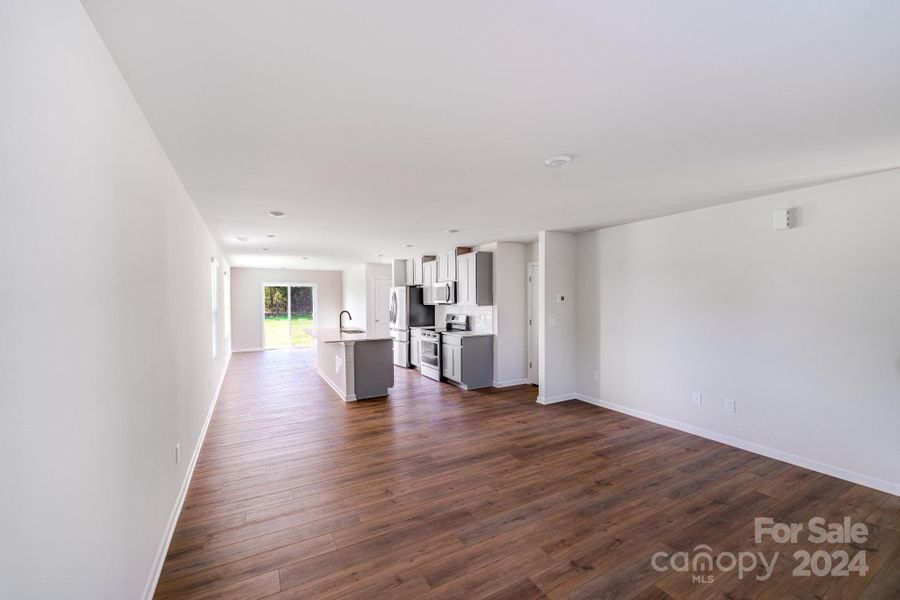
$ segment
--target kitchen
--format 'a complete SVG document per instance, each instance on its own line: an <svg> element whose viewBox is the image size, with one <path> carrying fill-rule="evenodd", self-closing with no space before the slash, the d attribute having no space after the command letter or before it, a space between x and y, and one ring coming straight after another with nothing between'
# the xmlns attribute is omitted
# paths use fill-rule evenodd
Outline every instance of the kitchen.
<svg viewBox="0 0 900 600"><path fill-rule="evenodd" d="M354 317L341 322L338 329L318 331L318 372L344 401L384 397L392 391L397 368L466 390L537 383L537 342L531 325L534 309L531 298L537 294L537 277L531 277L531 269L537 266L537 243L489 242L478 245L457 245L443 252L423 251L421 255L350 267L343 271L343 305Z"/></svg>
<svg viewBox="0 0 900 600"><path fill-rule="evenodd" d="M493 382L493 330L492 325L493 293L493 253L465 247L457 247L437 254L393 261L390 320L394 364L401 367L416 369L424 376L439 381L446 381L467 390L491 386Z"/></svg>

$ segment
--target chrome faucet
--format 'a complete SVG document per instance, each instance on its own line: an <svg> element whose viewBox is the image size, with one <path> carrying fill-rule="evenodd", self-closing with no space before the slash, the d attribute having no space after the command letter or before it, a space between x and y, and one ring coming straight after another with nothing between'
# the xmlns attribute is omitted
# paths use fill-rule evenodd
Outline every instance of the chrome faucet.
<svg viewBox="0 0 900 600"><path fill-rule="evenodd" d="M352 316L349 311L343 309L339 315L339 329L343 330L343 321L342 323L343 314L345 313L347 314L349 319L352 321Z"/></svg>

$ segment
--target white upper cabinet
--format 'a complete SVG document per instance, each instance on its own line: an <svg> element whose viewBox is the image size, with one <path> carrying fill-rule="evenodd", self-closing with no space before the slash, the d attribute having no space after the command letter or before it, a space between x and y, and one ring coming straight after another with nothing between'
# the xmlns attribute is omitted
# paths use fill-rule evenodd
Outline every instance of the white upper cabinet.
<svg viewBox="0 0 900 600"><path fill-rule="evenodd" d="M422 266L423 276L423 303L427 305L434 305L434 288L438 280L437 277L438 260L431 260L433 261L424 262Z"/></svg>
<svg viewBox="0 0 900 600"><path fill-rule="evenodd" d="M423 285L423 257L418 257L413 259L412 260L412 285Z"/></svg>
<svg viewBox="0 0 900 600"><path fill-rule="evenodd" d="M443 251L437 255L438 268L437 269L437 281L456 281L457 277L457 273L456 254L455 250Z"/></svg>
<svg viewBox="0 0 900 600"><path fill-rule="evenodd" d="M412 272L411 261L403 259L395 259L392 263L392 282L393 286L402 286L411 285L411 278Z"/></svg>
<svg viewBox="0 0 900 600"><path fill-rule="evenodd" d="M493 283L492 279L493 254L489 252L471 252L457 257L457 305L484 306L493 304Z"/></svg>

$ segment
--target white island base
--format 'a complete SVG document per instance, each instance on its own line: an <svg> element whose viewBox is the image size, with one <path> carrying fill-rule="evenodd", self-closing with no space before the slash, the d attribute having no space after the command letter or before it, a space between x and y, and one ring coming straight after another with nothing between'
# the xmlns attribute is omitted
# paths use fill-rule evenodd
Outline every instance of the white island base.
<svg viewBox="0 0 900 600"><path fill-rule="evenodd" d="M338 394L345 402L387 396L389 389L394 383L394 370L391 338L366 334L348 334L335 330L326 329L315 332L318 357L318 373Z"/></svg>

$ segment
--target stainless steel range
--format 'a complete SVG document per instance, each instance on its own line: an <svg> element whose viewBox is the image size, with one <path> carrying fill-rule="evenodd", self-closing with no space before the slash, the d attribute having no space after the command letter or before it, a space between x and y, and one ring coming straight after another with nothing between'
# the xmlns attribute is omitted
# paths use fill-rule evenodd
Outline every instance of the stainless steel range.
<svg viewBox="0 0 900 600"><path fill-rule="evenodd" d="M441 330L422 329L421 334L421 346L420 369L422 374L437 381L441 381ZM445 331L469 331L469 317L465 315L459 315L447 314L445 320Z"/></svg>
<svg viewBox="0 0 900 600"><path fill-rule="evenodd" d="M421 346L420 364L420 368L422 375L440 382L441 373L440 350L440 334L434 330L423 329L421 333L420 348Z"/></svg>

